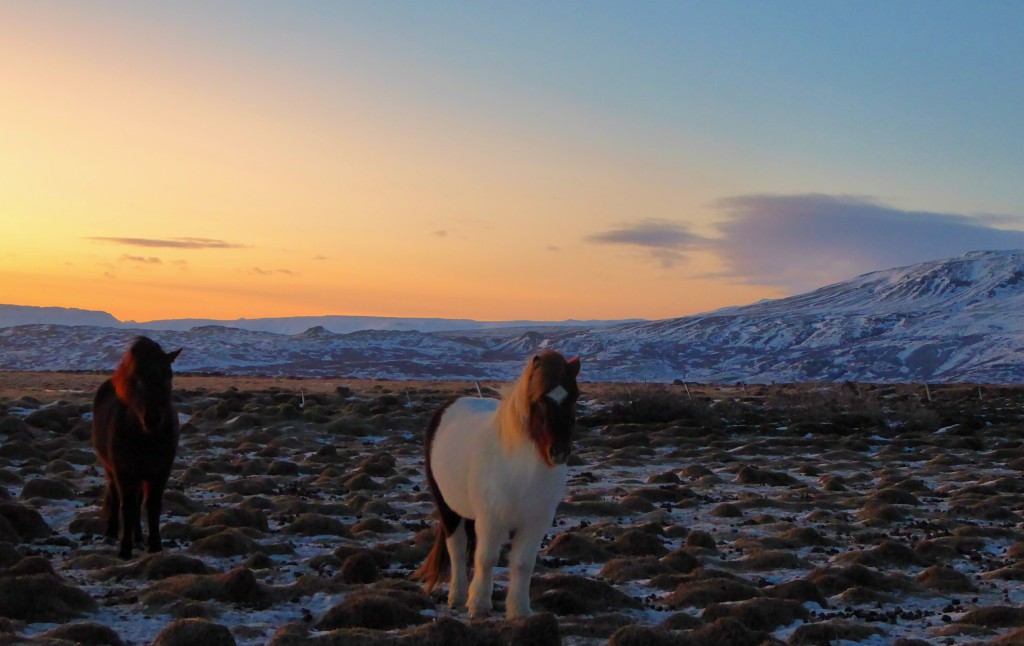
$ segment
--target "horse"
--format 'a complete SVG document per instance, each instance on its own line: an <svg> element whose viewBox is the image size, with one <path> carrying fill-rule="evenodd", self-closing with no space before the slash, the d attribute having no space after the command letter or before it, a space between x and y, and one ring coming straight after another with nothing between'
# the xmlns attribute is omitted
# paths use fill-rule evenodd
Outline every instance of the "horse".
<svg viewBox="0 0 1024 646"><path fill-rule="evenodd" d="M520 378L501 399L462 397L446 404L432 416L425 437L426 479L441 522L436 525L434 545L423 564L413 573L413 578L422 581L428 594L436 587L451 564L448 605L454 609L466 604L472 618L483 616L492 610L493 572L502 544L514 529L510 560L510 579L505 609L508 619L530 615L529 589L538 550L566 489L567 467L575 421L575 407L579 394L576 378L580 370L579 357L567 361L558 352L546 350L528 360ZM467 557L475 538L473 583L467 586Z"/></svg>
<svg viewBox="0 0 1024 646"><path fill-rule="evenodd" d="M133 541L142 543L141 510L144 499L148 525L148 552L159 552L162 548L159 525L163 495L177 450L180 424L172 400L172 365L182 349L165 354L159 344L144 336L136 338L121 360L113 375L97 389L93 405L92 446L105 472L106 486L103 502L103 514L107 517L106 538L113 543L120 537L119 557L131 559Z"/></svg>

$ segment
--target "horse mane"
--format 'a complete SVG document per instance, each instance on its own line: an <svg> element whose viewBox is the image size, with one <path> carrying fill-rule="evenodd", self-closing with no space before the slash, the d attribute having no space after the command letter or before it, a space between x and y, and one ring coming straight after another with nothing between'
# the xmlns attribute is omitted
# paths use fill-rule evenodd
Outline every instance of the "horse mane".
<svg viewBox="0 0 1024 646"><path fill-rule="evenodd" d="M531 402L529 389L530 381L530 376L534 369L534 363L532 359L527 362L519 379L513 385L505 385L502 389L502 397L496 412L496 417L501 445L506 452L510 452L519 447L522 443L530 441L528 429L529 425Z"/></svg>
<svg viewBox="0 0 1024 646"><path fill-rule="evenodd" d="M125 354L116 369L111 379L112 384L119 399L125 402L129 402L134 394L134 390L132 382L136 371L136 362L133 345Z"/></svg>
<svg viewBox="0 0 1024 646"><path fill-rule="evenodd" d="M496 415L502 447L507 452L513 451L525 442L532 442L530 427L532 406L543 398L546 392L558 384L550 378L550 368L566 361L554 350L545 350L527 361L520 378L513 384L502 389L502 397ZM537 372L541 378L530 378Z"/></svg>

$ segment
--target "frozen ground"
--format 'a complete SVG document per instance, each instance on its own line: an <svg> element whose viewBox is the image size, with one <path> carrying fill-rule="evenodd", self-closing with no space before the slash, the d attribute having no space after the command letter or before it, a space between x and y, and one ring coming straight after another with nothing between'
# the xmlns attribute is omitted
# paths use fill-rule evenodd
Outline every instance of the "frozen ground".
<svg viewBox="0 0 1024 646"><path fill-rule="evenodd" d="M976 643L1022 634L1024 593L1022 390L933 387L929 403L923 389L876 387L769 387L707 390L584 388L581 425L568 494L546 543L533 584L534 611L553 614L564 644L645 643L762 643L765 639L791 643ZM405 581L429 549L431 505L423 484L420 434L433 410L452 392L382 382L362 390L299 394L293 389L177 391L185 423L172 491L165 497L165 552L123 563L98 536L102 480L88 445L88 404L25 399L0 399L0 543L0 580L14 581L22 595L40 594L27 609L0 593L0 637L40 640L68 621L108 627L126 644L149 643L178 617L200 617L229 628L238 644L338 643L349 634L386 643L415 643L444 617L461 623L480 642L502 630L499 623L470 625L465 613L447 609L440 594L428 599ZM46 600L60 585L92 598L52 609ZM501 611L507 576L502 568L497 574L496 609ZM356 600L385 599L367 612Z"/></svg>

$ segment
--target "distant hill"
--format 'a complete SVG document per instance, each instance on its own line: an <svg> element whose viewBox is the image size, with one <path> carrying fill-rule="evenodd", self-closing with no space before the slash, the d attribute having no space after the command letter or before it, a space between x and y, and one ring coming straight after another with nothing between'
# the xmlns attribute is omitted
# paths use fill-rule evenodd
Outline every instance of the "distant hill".
<svg viewBox="0 0 1024 646"><path fill-rule="evenodd" d="M0 328L22 325L39 324L49 324L75 326L84 325L91 326L114 327L120 326L121 322L107 312L57 307L38 307L0 304Z"/></svg>
<svg viewBox="0 0 1024 646"><path fill-rule="evenodd" d="M328 331L341 334L367 330L413 331L426 332L459 331L516 328L549 327L582 327L586 328L601 327L618 324L627 321L608 321L598 320L580 321L572 320L552 322L522 320L510 321L479 321L468 319L379 317L329 315L325 316L265 318L228 320L204 319L168 319L138 323L130 321L123 325L136 328L183 331L197 327L210 325L281 334L296 334L314 327L321 327ZM628 319L635 322L643 319Z"/></svg>
<svg viewBox="0 0 1024 646"><path fill-rule="evenodd" d="M527 320L501 321L479 321L468 319L345 316L338 315L241 319L168 319L143 322L121 321L106 312L56 307L37 307L13 305L0 305L0 328L22 325L81 325L132 329L184 331L199 327L214 326L291 335L319 326L330 332L342 334L365 330L415 331L426 332L537 328L595 328L640 321L644 319L604 320L531 321Z"/></svg>
<svg viewBox="0 0 1024 646"><path fill-rule="evenodd" d="M956 382L1021 383L1024 379L1024 251L981 251L954 258L875 272L797 296L675 319L630 323L486 324L469 330L422 331L383 329L339 333L319 324L291 334L209 325L184 330L142 329L106 326L30 325L0 328L0 369L31 370L112 369L133 336L143 331L168 348L186 348L176 365L181 370L250 374L432 379L512 379L532 352L549 347L583 358L582 380L591 381L795 382L800 381Z"/></svg>

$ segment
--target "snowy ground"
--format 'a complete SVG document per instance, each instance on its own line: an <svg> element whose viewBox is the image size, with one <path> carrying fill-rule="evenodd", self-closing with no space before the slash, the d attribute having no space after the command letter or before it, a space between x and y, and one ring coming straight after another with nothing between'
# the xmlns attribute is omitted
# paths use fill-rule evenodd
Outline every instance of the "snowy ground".
<svg viewBox="0 0 1024 646"><path fill-rule="evenodd" d="M784 642L889 644L901 638L962 645L997 638L1024 625L1014 608L1024 605L1024 529L1024 442L1020 423L1024 393L1007 388L981 398L973 389L933 390L934 401L885 388L788 392L784 386L690 398L680 389L588 395L585 385L580 432L565 503L549 536L534 581L534 611L555 613L564 644L603 644L624 625L645 626L660 634L694 635L740 628L754 644L767 637ZM451 393L384 383L366 391L300 395L292 390L180 392L183 433L172 493L166 498L164 562L137 553L132 572L98 536L102 481L88 446L88 404L61 405L39 400L0 400L0 465L7 517L12 507L36 509L53 534L28 540L7 533L19 556L42 555L63 583L88 593L98 604L74 620L110 626L124 643L147 644L177 617L200 616L230 628L238 644L266 644L283 625L300 624L311 642L332 630L320 621L347 598L373 591L399 599L399 587L429 548L430 501L423 484L420 435L428 417ZM385 627L393 638L442 616L469 622L464 613L447 609L440 593L417 609L410 623ZM45 634L62 622L12 617L0 630L29 638ZM376 564L362 583L342 566L354 554L368 554ZM209 581L239 576L239 567L256 575L242 592ZM497 572L496 609L501 610L507 575ZM19 576L17 557L8 558L6 576ZM206 578L189 570L198 563L210 568Z"/></svg>

